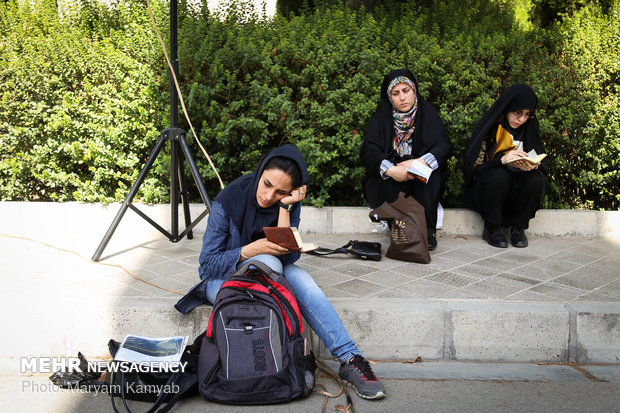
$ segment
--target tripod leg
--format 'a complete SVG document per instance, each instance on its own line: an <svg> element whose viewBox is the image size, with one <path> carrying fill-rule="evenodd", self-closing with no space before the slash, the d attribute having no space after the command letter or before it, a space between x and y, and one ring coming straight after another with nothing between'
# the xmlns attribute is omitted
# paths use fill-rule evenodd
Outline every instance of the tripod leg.
<svg viewBox="0 0 620 413"><path fill-rule="evenodd" d="M179 142L186 158L202 199L208 210L212 209L211 208L211 201L208 195L205 187L195 162L192 156L187 143L184 136L179 140Z"/></svg>
<svg viewBox="0 0 620 413"><path fill-rule="evenodd" d="M92 261L98 261L121 220L144 180L149 170L150 170L167 139L164 133L162 134L154 149L137 179L123 203L112 223L103 238L92 258Z"/></svg>
<svg viewBox="0 0 620 413"><path fill-rule="evenodd" d="M178 155L178 164L179 168L178 172L179 182L181 190L180 193L183 206L185 222L185 226L186 228L190 227L191 223L190 207L189 203L189 199L187 187L187 182L184 170L183 158L179 152ZM193 239L193 233L191 230L187 232L187 239Z"/></svg>

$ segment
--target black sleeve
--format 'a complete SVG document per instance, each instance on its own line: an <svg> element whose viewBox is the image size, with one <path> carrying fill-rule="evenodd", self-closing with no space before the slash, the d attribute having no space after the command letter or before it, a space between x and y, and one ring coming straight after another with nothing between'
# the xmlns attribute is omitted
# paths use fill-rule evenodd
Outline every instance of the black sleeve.
<svg viewBox="0 0 620 413"><path fill-rule="evenodd" d="M363 166L365 167L367 176L380 176L380 166L384 159L387 159L394 163L397 163L397 159L385 152L384 147L382 125L378 113L375 113L371 118L366 129L363 142L360 151L360 159Z"/></svg>
<svg viewBox="0 0 620 413"><path fill-rule="evenodd" d="M473 170L473 175L474 179L475 179L482 175L490 169L493 168L500 167L504 166L501 161L501 156L497 156L494 158L489 162L486 162L480 165L476 166Z"/></svg>

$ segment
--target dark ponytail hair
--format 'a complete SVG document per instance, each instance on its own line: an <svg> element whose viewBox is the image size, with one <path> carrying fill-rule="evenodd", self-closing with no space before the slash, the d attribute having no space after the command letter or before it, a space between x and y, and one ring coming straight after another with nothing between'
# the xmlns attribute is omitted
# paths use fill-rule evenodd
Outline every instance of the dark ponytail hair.
<svg viewBox="0 0 620 413"><path fill-rule="evenodd" d="M302 178L300 169L296 162L289 158L283 157L273 157L267 164L264 169L265 170L278 169L284 172L291 177L293 188L298 188L301 184Z"/></svg>

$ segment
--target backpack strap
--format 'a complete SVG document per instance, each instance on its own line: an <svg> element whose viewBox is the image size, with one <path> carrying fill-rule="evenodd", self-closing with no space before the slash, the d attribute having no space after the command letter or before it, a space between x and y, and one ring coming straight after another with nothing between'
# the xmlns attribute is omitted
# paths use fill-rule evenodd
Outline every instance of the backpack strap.
<svg viewBox="0 0 620 413"><path fill-rule="evenodd" d="M197 379L196 374L184 374L180 372L172 374L164 386L169 386L173 384L179 386L179 390L166 404L162 409L158 410L158 408L164 403L165 397L169 394L164 392L160 393L157 399L151 407L146 413L163 413L167 412L171 409L181 396L197 383ZM132 413L127 403L127 400L125 394L125 389L127 386L124 373L120 372L121 397L124 409L128 413ZM114 393L110 391L111 398L111 402L114 412L120 413L116 405ZM111 385L113 385L114 380L112 379Z"/></svg>
<svg viewBox="0 0 620 413"><path fill-rule="evenodd" d="M267 276L274 281L277 281L276 272L270 267L262 262L257 260L251 260L251 259L247 262L234 273L231 275L241 275L245 274L249 270L251 266L256 268L261 271Z"/></svg>
<svg viewBox="0 0 620 413"><path fill-rule="evenodd" d="M347 405L336 405L334 409L347 413L356 413L350 393L344 380L332 369L323 361L316 357L315 362L318 370L323 372L327 377L332 379L340 386L340 390L337 394L333 394L326 391L316 390L315 388L314 392L322 394L326 397L324 402L322 411L324 412L330 397L331 398L337 398L344 393L346 398ZM314 354L314 336L311 332L310 339L312 351ZM317 383L315 386L325 388L325 387Z"/></svg>
<svg viewBox="0 0 620 413"><path fill-rule="evenodd" d="M153 406L147 413L164 413L169 411L183 394L191 389L195 385L197 384L197 376L195 373L189 374L184 374L180 372L176 372L168 382L168 384L173 383L179 386L179 391L168 401L164 407L159 410L157 410L163 402L166 395L167 394L162 392Z"/></svg>

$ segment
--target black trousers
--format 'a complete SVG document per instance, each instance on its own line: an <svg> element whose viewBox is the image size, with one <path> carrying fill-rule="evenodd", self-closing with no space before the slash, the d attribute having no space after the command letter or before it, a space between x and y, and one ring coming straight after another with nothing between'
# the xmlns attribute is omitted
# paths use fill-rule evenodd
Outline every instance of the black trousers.
<svg viewBox="0 0 620 413"><path fill-rule="evenodd" d="M419 180L415 179L403 182L398 182L392 179L371 178L366 181L364 188L364 195L366 200L371 208L375 208L386 202L393 202L398 198L400 191L412 196L424 207L427 227L433 231L435 230L437 221L437 208L444 190L444 184L441 176L438 170L434 170L426 184Z"/></svg>
<svg viewBox="0 0 620 413"><path fill-rule="evenodd" d="M487 226L513 226L523 229L529 228L529 220L534 217L541 205L549 186L547 177L539 170L524 172L512 171L504 167L496 167L490 169L477 179L465 194L472 209L479 212Z"/></svg>

